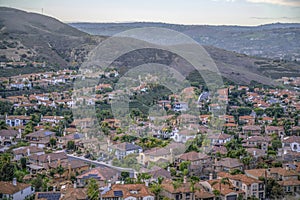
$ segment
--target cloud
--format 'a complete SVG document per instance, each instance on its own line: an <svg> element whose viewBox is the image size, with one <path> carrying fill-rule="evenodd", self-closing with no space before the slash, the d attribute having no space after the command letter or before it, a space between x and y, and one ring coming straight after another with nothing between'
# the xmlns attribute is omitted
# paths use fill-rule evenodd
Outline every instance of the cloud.
<svg viewBox="0 0 300 200"><path fill-rule="evenodd" d="M290 17L285 16L281 17L250 17L251 19L264 20L296 20L300 19L300 17Z"/></svg>
<svg viewBox="0 0 300 200"><path fill-rule="evenodd" d="M291 6L296 7L300 7L300 0L247 0L248 2L255 3L265 3L278 5Z"/></svg>
<svg viewBox="0 0 300 200"><path fill-rule="evenodd" d="M296 7L300 7L300 0L246 0L247 2L254 3L262 3L278 5L289 6ZM228 2L236 2L240 0L212 0L210 1L221 2L219 1Z"/></svg>

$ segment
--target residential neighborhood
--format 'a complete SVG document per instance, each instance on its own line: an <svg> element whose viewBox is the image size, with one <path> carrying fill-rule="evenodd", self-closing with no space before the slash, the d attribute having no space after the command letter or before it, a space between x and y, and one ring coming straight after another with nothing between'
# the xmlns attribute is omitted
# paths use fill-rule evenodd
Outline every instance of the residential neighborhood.
<svg viewBox="0 0 300 200"><path fill-rule="evenodd" d="M185 88L185 101L181 101L179 94L161 93L162 97L155 102L158 107L158 112L165 111L166 115L162 117L145 115L137 106L130 111L130 125L125 125L122 119L115 118L111 110L105 110L105 105L111 105L118 94L114 93L114 85L110 80L115 78L117 72L112 70L113 77L107 71L103 78L106 82L84 90L90 92L79 97L72 95L72 91L40 93L1 97L1 127L0 134L1 180L0 194L2 199L93 199L92 190L99 199L176 199L223 200L299 198L300 192L300 163L299 92L295 90L230 84L217 91L219 102L227 102L226 112L215 119L214 112L210 107L212 100L210 94L195 87ZM26 89L20 86L17 90L30 91L39 83L48 82L47 85L58 84L62 85L79 77L77 71L63 70L56 73L30 74L2 79L2 85L8 89L13 88L10 83L25 79L31 86ZM99 109L96 122L92 117L74 117L74 110L92 107ZM141 80L140 86L132 88L134 95L143 97L155 89L153 85ZM213 123L224 123L217 131L212 127ZM193 109L195 105L199 111L196 116Z"/></svg>

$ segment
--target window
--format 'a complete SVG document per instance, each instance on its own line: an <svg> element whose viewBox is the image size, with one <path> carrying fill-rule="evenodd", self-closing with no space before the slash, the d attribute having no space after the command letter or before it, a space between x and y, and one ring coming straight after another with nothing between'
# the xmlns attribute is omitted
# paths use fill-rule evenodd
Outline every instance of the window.
<svg viewBox="0 0 300 200"><path fill-rule="evenodd" d="M297 145L295 143L293 146L294 151L295 150L297 149Z"/></svg>

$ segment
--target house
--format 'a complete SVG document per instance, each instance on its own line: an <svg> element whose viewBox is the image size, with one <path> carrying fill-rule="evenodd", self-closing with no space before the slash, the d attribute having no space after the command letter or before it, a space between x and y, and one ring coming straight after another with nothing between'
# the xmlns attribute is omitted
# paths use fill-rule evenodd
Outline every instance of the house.
<svg viewBox="0 0 300 200"><path fill-rule="evenodd" d="M234 116L230 115L221 115L220 114L219 119L224 121L224 123L235 123L235 121Z"/></svg>
<svg viewBox="0 0 300 200"><path fill-rule="evenodd" d="M52 124L57 124L65 118L62 116L41 116L41 122L48 122Z"/></svg>
<svg viewBox="0 0 300 200"><path fill-rule="evenodd" d="M205 124L209 123L209 120L211 116L209 115L201 115L200 114L199 119L201 123L201 124Z"/></svg>
<svg viewBox="0 0 300 200"><path fill-rule="evenodd" d="M263 181L258 180L254 178L248 177L247 175L241 174L232 175L228 173L223 172L219 172L221 173L218 173L218 177L223 178L228 178L231 182L236 188L244 192L244 198L249 199L247 198L255 197L259 199L259 200L263 200L265 197L265 189Z"/></svg>
<svg viewBox="0 0 300 200"><path fill-rule="evenodd" d="M267 151L268 147L271 142L272 138L267 136L266 137L260 136L252 136L248 137L241 142L243 142L243 146L246 147L250 148L254 148L256 147L261 149L265 151Z"/></svg>
<svg viewBox="0 0 300 200"><path fill-rule="evenodd" d="M77 181L77 184L80 186L85 186L87 182L88 179L93 178L101 185L99 186L103 185L102 186L106 184L106 182L110 182L113 183L117 181L119 176L121 175L120 172L115 169L104 166L98 166L100 167L93 168L84 172L76 177Z"/></svg>
<svg viewBox="0 0 300 200"><path fill-rule="evenodd" d="M0 144L3 145L11 145L17 138L21 138L21 134L19 134L19 132L15 130L8 130L2 129L4 130L0 130Z"/></svg>
<svg viewBox="0 0 300 200"><path fill-rule="evenodd" d="M257 148L246 148L246 150L249 154L250 155L254 158L257 158L255 159L266 156L267 154L266 155L266 150L261 149Z"/></svg>
<svg viewBox="0 0 300 200"><path fill-rule="evenodd" d="M273 118L271 117L265 116L260 119L258 119L258 122L262 124L271 124L273 122Z"/></svg>
<svg viewBox="0 0 300 200"><path fill-rule="evenodd" d="M52 191L50 192L37 192L35 195L35 200L60 200L61 194L61 192Z"/></svg>
<svg viewBox="0 0 300 200"><path fill-rule="evenodd" d="M191 183L189 182L184 181L184 183L180 185L176 186L173 184L172 180L168 179L165 180L164 179L161 185L162 189L162 190L160 194L163 196L168 198L169 199L181 200L182 199L186 200L190 200L194 199L194 192L191 191Z"/></svg>
<svg viewBox="0 0 300 200"><path fill-rule="evenodd" d="M207 137L208 140L210 140L211 145L221 145L226 144L224 143L231 141L229 140L233 139L233 135L225 134L226 133L221 133L219 134L209 134Z"/></svg>
<svg viewBox="0 0 300 200"><path fill-rule="evenodd" d="M213 167L216 172L220 172L222 171L227 172L231 171L235 169L243 170L243 165L239 159L231 158L222 158L218 160L215 160L215 164L214 162Z"/></svg>
<svg viewBox="0 0 300 200"><path fill-rule="evenodd" d="M248 115L250 116L240 116L239 119L239 123L241 124L254 125L255 123L255 118L256 117L252 116Z"/></svg>
<svg viewBox="0 0 300 200"><path fill-rule="evenodd" d="M211 166L211 157L205 154L193 151L193 152L184 153L178 157L178 162L180 163L184 161L190 161L191 163L189 167L190 176L191 175L202 175L203 170Z"/></svg>
<svg viewBox="0 0 300 200"><path fill-rule="evenodd" d="M70 179L73 176L77 176L75 175L80 174L86 171L90 168L89 164L85 163L84 161L78 160L73 160L63 159L62 162L59 158L57 161L52 162L48 164L49 169L57 169L57 167L62 166L64 170L64 173L60 175L59 176L60 179L61 177Z"/></svg>
<svg viewBox="0 0 300 200"><path fill-rule="evenodd" d="M11 116L6 116L6 119L5 120L7 125L11 127L20 126L25 126L31 119L31 117L30 116L16 115L9 115Z"/></svg>
<svg viewBox="0 0 300 200"><path fill-rule="evenodd" d="M178 112L181 111L179 112L186 111L188 110L188 103L186 102L174 102L174 105L173 110Z"/></svg>
<svg viewBox="0 0 300 200"><path fill-rule="evenodd" d="M108 146L108 152L109 152L113 153L116 157L118 160L122 159L126 156L135 153L141 153L142 151L142 147L139 146L131 143L123 142L125 143L115 144L117 145Z"/></svg>
<svg viewBox="0 0 300 200"><path fill-rule="evenodd" d="M155 199L155 195L151 192L149 188L144 185L146 184L113 184L109 189L109 191L105 191L101 194L103 200L153 200Z"/></svg>
<svg viewBox="0 0 300 200"><path fill-rule="evenodd" d="M181 124L198 124L199 122L199 120L197 116L196 115L186 114L182 114L180 115L179 115L177 119L180 125Z"/></svg>
<svg viewBox="0 0 300 200"><path fill-rule="evenodd" d="M33 154L38 155L40 155L45 154L44 150L41 148L39 148L35 146L27 146L25 147L21 147L13 149L12 152L14 156L14 160L19 160L23 157L27 157Z"/></svg>
<svg viewBox="0 0 300 200"><path fill-rule="evenodd" d="M65 152L56 152L58 153L53 153L37 155L35 154L29 156L28 159L30 164L28 165L27 166L27 167L32 174L34 174L45 169L48 169L50 164L53 162L57 162L58 161L63 162L64 160L68 160L68 158Z"/></svg>
<svg viewBox="0 0 300 200"><path fill-rule="evenodd" d="M292 128L292 135L298 135L299 137L300 133L300 126L295 126L293 127Z"/></svg>
<svg viewBox="0 0 300 200"><path fill-rule="evenodd" d="M73 133L60 137L58 137L58 141L57 144L58 148L66 148L69 141L74 141L76 143L80 142L82 139L83 138L84 138L83 134L77 133ZM76 129L75 130L76 132Z"/></svg>
<svg viewBox="0 0 300 200"><path fill-rule="evenodd" d="M266 126L265 131L266 134L269 135L275 134L279 136L279 137L284 135L285 134L283 126Z"/></svg>
<svg viewBox="0 0 300 200"><path fill-rule="evenodd" d="M173 136L170 137L176 142L186 143L188 140L192 140L192 139L196 138L197 134L197 131L188 129L183 129L183 130L175 132L174 132Z"/></svg>
<svg viewBox="0 0 300 200"><path fill-rule="evenodd" d="M153 181L157 182L159 178L169 179L173 178L171 177L171 173L169 171L154 165L151 169L143 168L141 168L139 172L142 173L147 173L152 176L151 177L149 181L149 182L153 182Z"/></svg>
<svg viewBox="0 0 300 200"><path fill-rule="evenodd" d="M300 136L290 136L283 138L282 143L284 149L290 150L296 152L300 152Z"/></svg>
<svg viewBox="0 0 300 200"><path fill-rule="evenodd" d="M120 120L116 119L112 118L114 119L104 119L103 122L106 122L111 129L115 129L121 126Z"/></svg>
<svg viewBox="0 0 300 200"><path fill-rule="evenodd" d="M250 125L248 126L244 126L242 127L242 131L244 135L260 135L261 133L261 127L259 126L254 125Z"/></svg>
<svg viewBox="0 0 300 200"><path fill-rule="evenodd" d="M50 131L41 129L41 130L31 133L26 135L25 139L29 142L31 146L36 146L40 148L44 148L49 146L50 140L51 137L55 136L55 133Z"/></svg>
<svg viewBox="0 0 300 200"><path fill-rule="evenodd" d="M6 199L4 198L15 200L23 200L29 197L35 193L34 189L30 184L20 183L17 182L16 178L14 178L13 181L8 182L2 181L0 181L0 199Z"/></svg>
<svg viewBox="0 0 300 200"><path fill-rule="evenodd" d="M43 130L44 129L31 133L27 134L25 138L28 141L37 141L42 140L46 138L50 139L51 137L55 136L55 133L47 130Z"/></svg>
<svg viewBox="0 0 300 200"><path fill-rule="evenodd" d="M283 190L286 194L294 195L300 191L300 182L298 179L299 173L294 170L290 169L287 164L287 167L283 168L280 167L278 168L261 169L245 170L245 174L250 177L257 179L261 177L267 177L272 178L277 181L281 186Z"/></svg>
<svg viewBox="0 0 300 200"><path fill-rule="evenodd" d="M220 193L220 200L237 200L239 195L243 195L244 193L243 191L239 190L230 182L227 184L225 184L221 183L221 179L214 179L206 181L201 181L199 182L207 192L212 193L213 193L214 190L218 190Z"/></svg>
<svg viewBox="0 0 300 200"><path fill-rule="evenodd" d="M137 158L138 162L139 163L143 165L147 165L152 162L156 163L161 162L173 162L176 156L181 154L184 153L186 148L184 144L180 143L177 143L173 142L175 143L170 143L170 144L163 148L154 148L144 152L140 153L139 154Z"/></svg>
<svg viewBox="0 0 300 200"><path fill-rule="evenodd" d="M85 188L68 188L64 191L62 191L60 200L86 200L88 198L87 195L87 189Z"/></svg>

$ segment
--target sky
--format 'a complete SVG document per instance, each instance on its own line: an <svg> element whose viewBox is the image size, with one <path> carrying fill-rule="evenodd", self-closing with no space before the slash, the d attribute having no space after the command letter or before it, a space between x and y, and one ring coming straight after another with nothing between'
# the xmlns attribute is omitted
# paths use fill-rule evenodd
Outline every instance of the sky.
<svg viewBox="0 0 300 200"><path fill-rule="evenodd" d="M51 16L65 22L161 22L179 24L190 24L229 25L257 25L269 23L284 22L292 23L293 22L300 22L300 0L147 0L57 0L0 0L0 6L12 7L31 12L35 12Z"/></svg>

